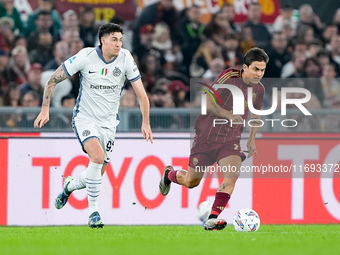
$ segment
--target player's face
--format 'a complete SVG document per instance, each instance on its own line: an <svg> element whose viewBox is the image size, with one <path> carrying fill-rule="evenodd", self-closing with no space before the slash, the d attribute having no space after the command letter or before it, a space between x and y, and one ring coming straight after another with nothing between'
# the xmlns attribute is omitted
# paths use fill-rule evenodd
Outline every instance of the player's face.
<svg viewBox="0 0 340 255"><path fill-rule="evenodd" d="M248 66L244 64L243 67L244 72L242 78L244 78L246 83L249 84L255 84L259 83L264 74L266 66L266 63L264 62L254 61Z"/></svg>
<svg viewBox="0 0 340 255"><path fill-rule="evenodd" d="M119 53L122 47L122 34L119 32L113 32L115 33L110 33L108 36L104 37L103 38L102 44L105 49L108 53L109 55L113 56L117 56Z"/></svg>

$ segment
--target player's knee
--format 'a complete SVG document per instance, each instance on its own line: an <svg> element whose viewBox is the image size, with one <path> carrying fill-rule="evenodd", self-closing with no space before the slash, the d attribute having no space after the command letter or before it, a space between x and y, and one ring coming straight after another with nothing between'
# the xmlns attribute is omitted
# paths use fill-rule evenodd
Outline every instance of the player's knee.
<svg viewBox="0 0 340 255"><path fill-rule="evenodd" d="M189 179L187 183L187 187L190 188L190 189L195 187L199 185L200 181L200 179Z"/></svg>
<svg viewBox="0 0 340 255"><path fill-rule="evenodd" d="M102 164L104 163L105 157L104 153L98 153L94 155L91 155L90 160L94 163L98 164Z"/></svg>

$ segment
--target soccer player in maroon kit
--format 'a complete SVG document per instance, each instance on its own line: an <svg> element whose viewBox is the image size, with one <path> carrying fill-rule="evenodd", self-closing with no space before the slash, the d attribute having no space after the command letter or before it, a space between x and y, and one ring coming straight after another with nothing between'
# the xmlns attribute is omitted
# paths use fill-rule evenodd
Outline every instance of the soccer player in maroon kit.
<svg viewBox="0 0 340 255"><path fill-rule="evenodd" d="M249 112L248 103L247 88L252 86L252 96L254 108L260 110L262 107L265 90L260 81L263 76L267 64L269 60L268 56L263 49L255 47L251 49L244 55L243 70L231 69L224 70L217 78L213 84L228 84L236 86L243 92L244 98L244 116L233 115L233 98L229 89L218 89L217 92L221 99L222 103L222 107L218 105L209 97L207 97L207 115L201 115L197 118L194 126L196 133L191 151L189 166L188 171L182 170L176 170L171 166L166 167L159 185L160 191L163 196L167 195L170 189L171 182L191 188L198 186L205 172L195 170L210 166L217 162L221 169L231 169L232 171L223 172L224 176L224 180L216 193L210 216L203 226L205 230L223 230L227 224L226 220L218 219L219 214L223 211L229 200L235 186L237 178L238 180L241 163L246 157L240 147L241 134ZM258 128L261 124L260 120L262 116L251 113L252 125L247 146L249 154L247 158L257 154L255 143L255 136ZM229 123L221 125L214 125L214 119L227 119ZM215 100L219 99L214 94Z"/></svg>

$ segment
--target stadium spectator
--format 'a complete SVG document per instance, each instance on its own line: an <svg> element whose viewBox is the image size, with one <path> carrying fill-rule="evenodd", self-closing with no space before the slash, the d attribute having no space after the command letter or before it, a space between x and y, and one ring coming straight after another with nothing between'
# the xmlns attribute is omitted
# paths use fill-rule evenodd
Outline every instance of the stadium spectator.
<svg viewBox="0 0 340 255"><path fill-rule="evenodd" d="M244 55L248 50L249 50L254 47L255 47L255 43L253 39L251 27L247 26L243 26L241 29L240 36L240 47L242 50Z"/></svg>
<svg viewBox="0 0 340 255"><path fill-rule="evenodd" d="M22 102L22 106L25 107L37 107L40 105L41 99L40 95L36 91L32 90L30 91L28 91L23 97ZM37 114L35 113L23 113L21 117L17 124L18 127L23 129L32 128L34 124L35 119L37 116Z"/></svg>
<svg viewBox="0 0 340 255"><path fill-rule="evenodd" d="M143 26L147 24L151 24L153 26L160 22L165 22L170 28L172 39L176 37L176 28L177 18L178 14L173 4L173 0L161 0L149 5L144 8L141 13L134 25L132 45L138 45L140 41L140 31Z"/></svg>
<svg viewBox="0 0 340 255"><path fill-rule="evenodd" d="M85 48L86 47L94 47L97 38L95 37L97 36L98 30L95 26L95 14L93 6L89 5L85 5L81 10L79 16L79 37L83 40Z"/></svg>
<svg viewBox="0 0 340 255"><path fill-rule="evenodd" d="M34 12L30 14L28 18L26 31L26 35L31 35L29 34L36 30L36 19L37 19L40 12L41 11L45 11L51 13L51 17L52 21L53 24L50 32L51 32L54 37L57 36L57 35L59 31L62 27L62 21L58 11L53 9L54 1L55 0L38 0L38 6L36 10Z"/></svg>
<svg viewBox="0 0 340 255"><path fill-rule="evenodd" d="M212 16L210 23L206 26L204 30L204 34L207 38L212 40L218 45L222 47L224 44L224 37L228 34L232 32L232 30L229 24L226 16L223 12L219 11Z"/></svg>
<svg viewBox="0 0 340 255"><path fill-rule="evenodd" d="M339 68L333 63L329 63L331 64L327 64L323 67L321 81L325 97L324 104L324 108L331 108L340 102L340 82L336 78L339 74Z"/></svg>
<svg viewBox="0 0 340 255"><path fill-rule="evenodd" d="M53 38L50 32L43 32L38 34L39 40L38 45L32 49L29 53L30 62L33 63L39 63L44 66L45 65L51 60L54 58L53 53Z"/></svg>
<svg viewBox="0 0 340 255"><path fill-rule="evenodd" d="M289 24L292 30L293 35L294 34L296 33L297 25L297 20L293 15L293 8L291 4L289 3L285 3L281 8L281 12L279 16L277 16L272 26L274 32L282 32L284 28L284 25Z"/></svg>
<svg viewBox="0 0 340 255"><path fill-rule="evenodd" d="M150 54L154 55L159 61L161 66L163 66L166 62L166 61L162 52L152 47L152 43L154 34L154 28L152 25L148 24L141 27L140 32L140 42L138 45L134 45L134 49L132 53L134 56L137 63L137 64L141 65L142 59L146 56L144 55Z"/></svg>
<svg viewBox="0 0 340 255"><path fill-rule="evenodd" d="M20 16L20 14L14 5L14 0L1 0L0 5L0 18L3 17L8 17L12 19L13 19L14 23L13 29L16 33L17 32L16 30L22 34L24 34L25 30L25 28Z"/></svg>
<svg viewBox="0 0 340 255"><path fill-rule="evenodd" d="M9 51L1 50L0 48L0 96L4 94L7 88L7 83L6 83L4 75L7 64L8 64L10 53Z"/></svg>
<svg viewBox="0 0 340 255"><path fill-rule="evenodd" d="M203 79L207 79L207 83L209 84L213 82L218 76L225 68L225 64L223 60L219 58L216 58L212 60L209 65L209 69L204 73L202 77Z"/></svg>
<svg viewBox="0 0 340 255"><path fill-rule="evenodd" d="M255 42L255 46L265 48L269 45L271 40L271 36L264 24L262 24L260 20L261 16L261 6L260 4L256 2L252 2L248 7L248 17L245 26L249 26L251 28L254 42Z"/></svg>
<svg viewBox="0 0 340 255"><path fill-rule="evenodd" d="M336 25L332 24L326 26L322 33L322 38L323 44L325 49L329 50L330 48L329 44L332 37L333 36L338 34L338 29Z"/></svg>
<svg viewBox="0 0 340 255"><path fill-rule="evenodd" d="M84 48L84 42L79 38L77 38L75 39L71 41L70 40L69 46L70 56L76 55L80 50Z"/></svg>
<svg viewBox="0 0 340 255"><path fill-rule="evenodd" d="M298 51L297 51L293 53L291 61L290 61L283 66L281 73L281 78L300 78L304 76L304 71L303 67L306 59L306 55Z"/></svg>
<svg viewBox="0 0 340 255"><path fill-rule="evenodd" d="M305 25L301 25L300 27L299 34L296 36L296 40L298 41L305 42L303 43L307 45L310 44L315 39L314 32L313 28L311 26Z"/></svg>
<svg viewBox="0 0 340 255"><path fill-rule="evenodd" d="M24 97L27 92L30 91L36 91L42 100L44 88L41 83L41 75L44 70L41 64L37 63L35 63L31 65L28 75L28 82L24 84L20 85L20 88L22 97Z"/></svg>
<svg viewBox="0 0 340 255"><path fill-rule="evenodd" d="M213 40L207 40L203 42L202 42L193 57L192 62L190 66L190 77L200 78L209 68L209 66L211 62L214 58L218 58L223 59L222 56L220 48L219 48Z"/></svg>
<svg viewBox="0 0 340 255"><path fill-rule="evenodd" d="M65 36L64 34L68 31L71 31L77 33L79 38L79 20L76 12L72 10L69 10L62 14L62 28L59 32L57 36L57 39L60 40L65 40ZM69 35L66 36L68 38Z"/></svg>
<svg viewBox="0 0 340 255"><path fill-rule="evenodd" d="M132 89L127 89L129 90L124 90L124 91L121 96L120 103L120 107L122 107L133 108L138 107L136 94L134 92Z"/></svg>
<svg viewBox="0 0 340 255"><path fill-rule="evenodd" d="M186 95L189 90L189 87L185 85L184 84L184 83L179 80L173 80L168 86L168 88L172 95L172 100L173 102L175 107L187 107L189 106L189 102L186 101Z"/></svg>
<svg viewBox="0 0 340 255"><path fill-rule="evenodd" d="M299 21L297 27L297 34L300 34L303 27L307 25L308 26L312 27L313 31L316 36L316 37L320 37L322 30L323 25L322 24L319 17L315 14L311 5L307 4L303 4L299 9Z"/></svg>
<svg viewBox="0 0 340 255"><path fill-rule="evenodd" d="M4 95L3 105L5 106L9 106L14 107L21 106L21 91L19 87L14 83L11 84L10 83L8 89ZM10 125L13 126L15 125Z"/></svg>
<svg viewBox="0 0 340 255"><path fill-rule="evenodd" d="M337 26L339 35L340 33L340 8L338 8L335 13L333 19L333 24Z"/></svg>
<svg viewBox="0 0 340 255"><path fill-rule="evenodd" d="M330 53L329 52L325 50L322 50L318 52L317 57L321 67L323 69L325 65L327 65L331 63Z"/></svg>
<svg viewBox="0 0 340 255"><path fill-rule="evenodd" d="M12 50L10 58L4 73L4 78L7 84L11 82L15 82L15 84L19 85L27 82L28 74L28 72L30 68L30 62L28 56L27 51L24 47L20 46L17 46Z"/></svg>
<svg viewBox="0 0 340 255"><path fill-rule="evenodd" d="M69 46L67 42L63 41L60 41L55 44L53 53L54 57L54 59L53 59L46 63L46 64L44 67L45 70L55 70L68 58L70 54L69 50Z"/></svg>
<svg viewBox="0 0 340 255"><path fill-rule="evenodd" d="M234 11L234 6L232 4L228 3L224 3L221 8L221 11L226 18L230 26L233 30L235 33L238 30L235 24L234 23L235 14Z"/></svg>
<svg viewBox="0 0 340 255"><path fill-rule="evenodd" d="M271 45L270 50L267 51L270 60L267 65L266 70L264 77L269 78L267 77L276 78L280 78L283 66L290 61L290 54L286 51L287 45L287 40L285 34L281 32L275 32L272 36Z"/></svg>
<svg viewBox="0 0 340 255"><path fill-rule="evenodd" d="M201 12L199 6L193 5L186 10L186 14L179 22L177 28L178 32L176 41L180 46L183 57L182 64L180 70L189 77L189 67L191 63L191 60L196 51L201 43L204 29L204 25L200 23Z"/></svg>
<svg viewBox="0 0 340 255"><path fill-rule="evenodd" d="M8 51L12 49L12 42L14 38L13 28L14 24L13 20L10 18L6 17L2 17L1 19L0 17L0 49L6 50Z"/></svg>
<svg viewBox="0 0 340 255"><path fill-rule="evenodd" d="M239 47L239 42L237 37L235 33L229 33L231 34L227 34L224 38L224 42L221 53L227 69L229 68L233 68L242 69L243 57L243 53L241 49Z"/></svg>
<svg viewBox="0 0 340 255"><path fill-rule="evenodd" d="M321 51L323 47L322 48L322 44L321 40L317 39L314 39L313 41L308 44L307 52L307 56L310 57L317 57L318 52L320 52Z"/></svg>
<svg viewBox="0 0 340 255"><path fill-rule="evenodd" d="M178 70L179 65L183 58L179 47L172 42L170 35L170 31L168 26L166 23L160 22L155 27L154 31L152 44L152 48L159 50L163 54L165 59L167 63L165 67L166 70Z"/></svg>
<svg viewBox="0 0 340 255"><path fill-rule="evenodd" d="M330 42L330 52L332 61L333 61L339 65L340 65L340 35L333 35Z"/></svg>
<svg viewBox="0 0 340 255"><path fill-rule="evenodd" d="M22 47L27 48L27 42L26 37L20 34L18 35L16 35L13 40L12 43L11 47L12 47L11 49L15 48L17 46L24 46Z"/></svg>
<svg viewBox="0 0 340 255"><path fill-rule="evenodd" d="M51 27L53 26L53 22L51 17L51 13L47 11L41 10L38 14L38 15L35 21L36 26L36 30L35 30L31 33L30 34L27 39L27 49L29 53L31 51L38 46L40 41L40 36L38 36L42 33L47 34L45 33L50 33Z"/></svg>
<svg viewBox="0 0 340 255"><path fill-rule="evenodd" d="M60 113L56 114L55 116L51 116L51 120L48 124L49 127L58 130L72 129L72 110L70 114ZM76 100L72 94L67 94L61 98L61 106L62 108L66 108L73 109L75 105Z"/></svg>

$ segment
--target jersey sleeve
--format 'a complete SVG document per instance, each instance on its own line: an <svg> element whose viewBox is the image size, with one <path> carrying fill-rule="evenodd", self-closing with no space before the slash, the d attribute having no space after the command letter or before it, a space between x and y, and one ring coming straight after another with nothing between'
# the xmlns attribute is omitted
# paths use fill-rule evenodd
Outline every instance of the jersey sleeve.
<svg viewBox="0 0 340 255"><path fill-rule="evenodd" d="M263 105L264 93L265 95L265 90L263 85L262 84L259 90L259 92L256 97L254 104L254 108L258 110L262 110L261 109Z"/></svg>
<svg viewBox="0 0 340 255"><path fill-rule="evenodd" d="M86 52L84 49L80 51L75 55L71 57L62 63L63 66L68 76L72 76L73 75L79 71L82 70L86 62Z"/></svg>
<svg viewBox="0 0 340 255"><path fill-rule="evenodd" d="M127 79L131 82L133 82L141 78L141 76L137 66L130 52L129 51L126 55L125 66L125 75Z"/></svg>

